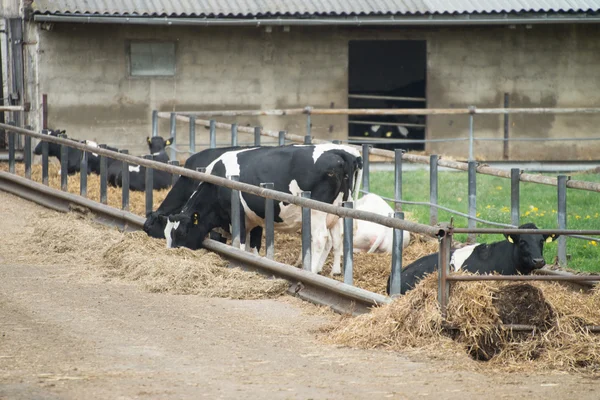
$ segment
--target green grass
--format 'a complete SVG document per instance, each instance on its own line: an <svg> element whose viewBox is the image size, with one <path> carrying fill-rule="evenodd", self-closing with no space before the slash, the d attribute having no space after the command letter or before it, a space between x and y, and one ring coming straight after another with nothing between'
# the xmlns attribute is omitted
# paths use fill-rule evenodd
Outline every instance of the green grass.
<svg viewBox="0 0 600 400"><path fill-rule="evenodd" d="M557 187L531 183L520 183L520 223L533 222L540 228L557 228ZM491 221L510 224L510 179L477 174L477 217ZM572 229L600 229L600 193L571 189L567 189L567 228ZM468 213L468 187L467 174L459 172L440 172L438 178L438 204L464 213ZM600 272L600 247L596 241L567 238L567 254L571 256L567 266L574 269L591 272ZM402 186L403 200L414 201L429 201L429 171L424 171L404 172ZM394 172L372 172L370 179L370 191L393 199L394 189ZM429 224L429 206L403 205L403 210L411 213L419 223ZM452 216L456 227L467 227L467 219L439 209L437 221L448 222ZM557 241L545 245L544 254L547 263L553 263L557 253ZM600 182L600 174L573 174L571 179ZM503 235L478 235L478 242L492 242L504 239ZM456 235L456 240L465 241L467 235ZM493 227L478 222L477 227Z"/></svg>

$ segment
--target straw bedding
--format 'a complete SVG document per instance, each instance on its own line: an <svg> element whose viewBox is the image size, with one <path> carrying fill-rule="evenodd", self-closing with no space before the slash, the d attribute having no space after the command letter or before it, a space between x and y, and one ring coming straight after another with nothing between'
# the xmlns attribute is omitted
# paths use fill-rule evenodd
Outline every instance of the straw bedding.
<svg viewBox="0 0 600 400"><path fill-rule="evenodd" d="M531 371L532 365L537 370L583 371L600 375L600 335L589 332L583 327L600 324L600 293L598 289L590 293L575 292L557 283L540 282L529 284L518 284L503 282L460 282L453 285L450 298L447 322L442 321L437 301L437 274L433 274L423 280L415 289L396 299L389 305L375 309L369 314L354 318L344 317L339 324L323 329L328 334L322 338L332 343L363 348L385 348L395 350L413 349L431 356L457 360L468 366L468 360L487 361L486 366L512 371L519 370ZM501 323L535 325L535 333L506 330L500 327ZM480 365L472 361L471 366Z"/></svg>

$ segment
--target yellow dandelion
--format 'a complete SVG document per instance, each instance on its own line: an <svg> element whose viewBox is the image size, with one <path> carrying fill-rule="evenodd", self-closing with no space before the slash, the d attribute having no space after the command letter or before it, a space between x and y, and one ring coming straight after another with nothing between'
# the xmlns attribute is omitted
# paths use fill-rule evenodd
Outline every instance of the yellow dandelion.
<svg viewBox="0 0 600 400"><path fill-rule="evenodd" d="M476 213L476 217L479 217L480 215L480 213Z"/></svg>
<svg viewBox="0 0 600 400"><path fill-rule="evenodd" d="M486 209L490 209L492 207L490 205L486 205Z"/></svg>
<svg viewBox="0 0 600 400"><path fill-rule="evenodd" d="M577 219L581 219L581 216L577 215L575 215L576 220Z"/></svg>
<svg viewBox="0 0 600 400"><path fill-rule="evenodd" d="M501 208L501 212L508 212L511 210L507 207L505 206Z"/></svg>
<svg viewBox="0 0 600 400"><path fill-rule="evenodd" d="M497 190L501 190L504 188L501 186L497 186L496 188Z"/></svg>
<svg viewBox="0 0 600 400"><path fill-rule="evenodd" d="M591 218L590 215L586 215L585 219L590 219Z"/></svg>
<svg viewBox="0 0 600 400"><path fill-rule="evenodd" d="M531 211L526 211L525 214L525 216L529 216L530 212Z"/></svg>

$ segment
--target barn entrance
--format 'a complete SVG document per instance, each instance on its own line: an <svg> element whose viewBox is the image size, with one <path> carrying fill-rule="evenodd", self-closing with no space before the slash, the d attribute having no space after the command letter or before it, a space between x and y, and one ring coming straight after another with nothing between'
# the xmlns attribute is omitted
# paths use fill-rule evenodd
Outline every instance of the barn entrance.
<svg viewBox="0 0 600 400"><path fill-rule="evenodd" d="M349 108L426 108L426 40L356 40L349 42ZM410 116L404 115L390 116L356 115L349 117L349 137L356 143L369 143L377 147L391 150L398 148L409 150L424 150L424 143L393 143L393 139L425 139L426 116Z"/></svg>

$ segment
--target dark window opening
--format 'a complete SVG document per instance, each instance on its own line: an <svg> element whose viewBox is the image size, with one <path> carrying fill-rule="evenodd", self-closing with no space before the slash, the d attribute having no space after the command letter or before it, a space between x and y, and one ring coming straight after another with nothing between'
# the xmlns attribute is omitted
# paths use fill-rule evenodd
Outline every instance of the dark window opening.
<svg viewBox="0 0 600 400"><path fill-rule="evenodd" d="M426 108L426 41L415 40L357 41L349 41L349 108ZM380 148L391 150L398 148L413 151L425 150L424 143L392 143L396 140L425 140L426 117L418 115L398 115L388 116L366 115L349 116L349 139L357 143L368 143Z"/></svg>

